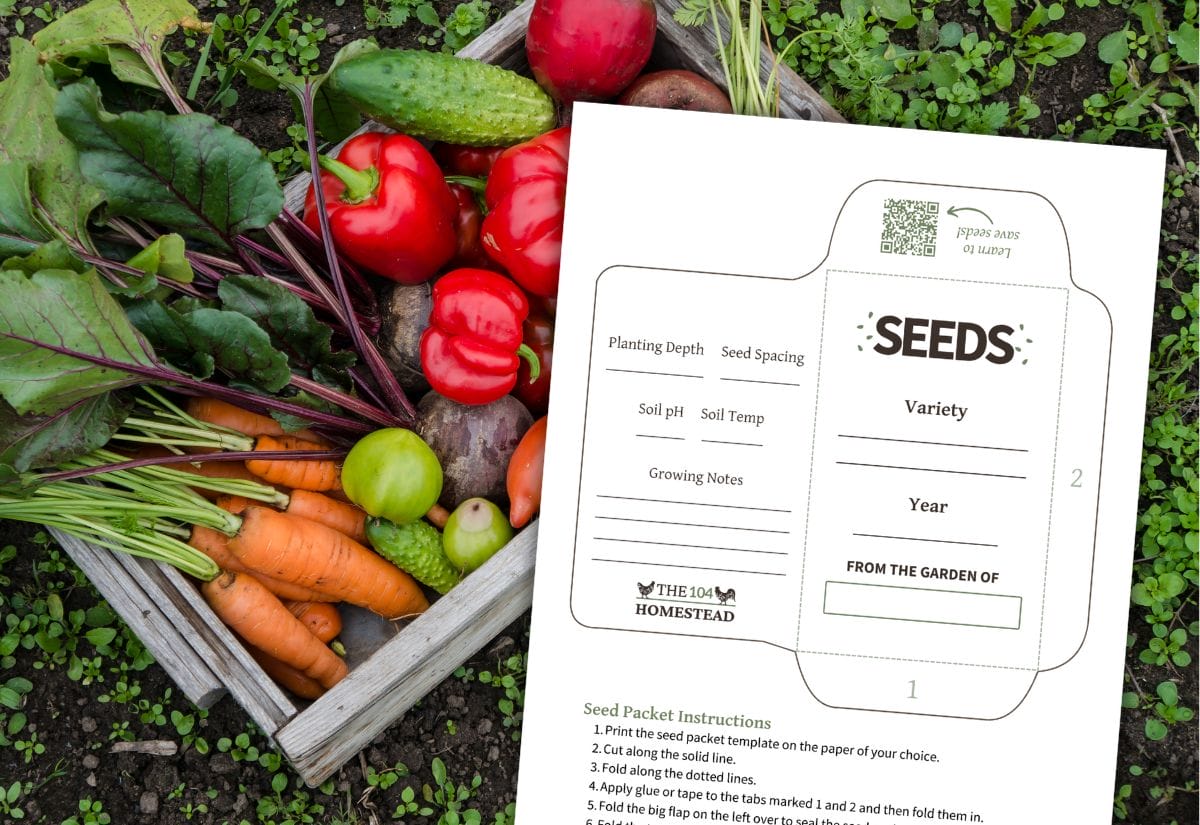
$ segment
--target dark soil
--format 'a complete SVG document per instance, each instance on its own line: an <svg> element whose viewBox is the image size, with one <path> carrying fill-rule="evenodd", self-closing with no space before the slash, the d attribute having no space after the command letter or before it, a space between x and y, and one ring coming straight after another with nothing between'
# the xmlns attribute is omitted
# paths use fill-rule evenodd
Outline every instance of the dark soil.
<svg viewBox="0 0 1200 825"><path fill-rule="evenodd" d="M340 771L322 791L304 789L285 767L286 788L272 789L273 766L269 755L258 761L220 752L215 743L251 730L252 745L269 754L269 746L232 699L219 701L195 729L211 745L208 754L187 743L173 756L112 752L112 732L124 724L133 740L183 740L170 719L171 710L194 715L194 708L177 696L163 702L164 723L141 721L137 700L159 701L173 686L156 664L133 675L142 690L133 702L102 701L119 676L103 668L98 681L85 685L58 669L42 667L37 651L17 650L15 667L0 672L0 681L22 675L35 685L23 704L30 723L20 739L34 731L45 750L27 762L15 747L0 747L0 825L21 821L57 825L74 815L80 823L99 822L80 813L80 800L97 800L116 825L285 822L339 823L436 822L438 816L394 815L407 789L422 803L422 786L432 782L431 761L440 756L451 778L468 784L477 773L481 780L465 806L479 810L486 825L515 798L518 746L498 704L504 692L474 679L448 678ZM1123 711L1116 787L1131 784L1127 822L1148 825L1197 822L1195 725L1175 727L1162 742L1148 741L1143 730L1149 709ZM1094 43L1121 25L1121 11L1107 4L1086 10L1065 2L1067 16L1056 29L1086 32L1090 59L1077 58L1039 69L1028 89L1043 111L1030 126L1029 137L1055 139L1058 125L1080 114L1084 97L1107 86L1107 67L1094 58ZM13 543L21 553L0 570L0 596L45 593L48 587L67 585L63 597L67 610L95 605L99 596L86 585L75 586L70 572L36 572L52 551L32 541L33 529L0 521L0 548ZM294 121L291 106L282 94L258 92L239 85L240 102L224 119L260 146L270 149L288 145L285 129ZM322 50L325 58L344 43L371 33L385 46L414 46L419 26L366 32L360 3L350 0L340 7L320 0L303 0L299 11L324 18L329 37ZM1149 632L1141 607L1130 610L1129 628L1140 640L1129 649L1125 689L1152 695L1158 682L1171 677L1180 685L1180 705L1198 707L1196 667L1176 671L1141 663L1136 656ZM1197 193L1193 177L1183 196L1164 207L1162 257L1197 247ZM528 613L466 663L473 671L496 670L498 661L527 648ZM937 8L940 19L961 19L967 32L988 25L987 17L965 14L966 3L948 3ZM31 791L19 799L23 821L8 813L2 790L15 782L31 782ZM439 0L434 4L443 16L457 5L456 0ZM0 40L0 77L6 72L8 45ZM1013 104L1029 78L1018 76L1009 102ZM1195 147L1183 141L1184 160L1195 161ZM492 0L497 12L514 7L512 0ZM199 0L202 16L211 16L210 2ZM1171 306L1176 298L1164 290L1159 300ZM1074 779L1064 765L1064 793ZM412 776L386 772L402 764ZM1174 330L1165 320L1155 339ZM1193 604L1183 623L1197 620ZM1172 152L1168 153L1168 169L1178 168ZM1118 136L1117 143L1131 143L1138 138ZM11 34L0 19L0 38ZM289 810L270 814L272 804ZM7 611L0 600L0 623Z"/></svg>

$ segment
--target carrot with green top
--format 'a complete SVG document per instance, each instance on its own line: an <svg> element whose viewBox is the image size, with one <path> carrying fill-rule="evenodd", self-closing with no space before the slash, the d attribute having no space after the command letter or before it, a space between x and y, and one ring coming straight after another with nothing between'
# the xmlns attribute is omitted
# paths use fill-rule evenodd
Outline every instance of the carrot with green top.
<svg viewBox="0 0 1200 825"><path fill-rule="evenodd" d="M193 526L188 542L189 546L201 552L215 563L221 569L250 575L257 579L273 593L280 598L304 602L331 602L335 597L323 594L311 588L304 587L285 581L274 579L248 567L229 549L227 536L216 530L201 526Z"/></svg>
<svg viewBox="0 0 1200 825"><path fill-rule="evenodd" d="M189 399L186 405L186 413L198 421L237 432L252 437L265 435L280 436L288 434L279 422L269 416L258 414L221 400L207 397L194 397ZM316 435L310 430L299 430L293 434L309 440L317 439Z"/></svg>
<svg viewBox="0 0 1200 825"><path fill-rule="evenodd" d="M318 523L274 511L264 507L252 506L243 511L240 531L229 541L229 547L246 566L272 577L315 589L344 601L364 607L388 618L397 618L422 613L428 606L428 601L421 589L411 577L374 552L335 530Z"/></svg>
<svg viewBox="0 0 1200 825"><path fill-rule="evenodd" d="M366 513L360 508L350 503L339 501L316 492L297 489L290 494L288 504L285 509L288 514L320 523L337 530L360 543L366 543Z"/></svg>
<svg viewBox="0 0 1200 825"><path fill-rule="evenodd" d="M258 460L250 459L245 462L247 469L262 480L291 488L321 492L341 489L340 466L334 461L314 460L293 461L283 460ZM326 449L327 445L286 436L261 436L256 439L254 450L259 451L301 451Z"/></svg>

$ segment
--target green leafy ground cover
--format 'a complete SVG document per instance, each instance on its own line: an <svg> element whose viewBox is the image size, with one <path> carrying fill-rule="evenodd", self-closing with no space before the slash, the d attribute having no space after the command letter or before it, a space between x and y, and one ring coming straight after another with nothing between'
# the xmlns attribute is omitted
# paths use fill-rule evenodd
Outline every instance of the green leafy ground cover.
<svg viewBox="0 0 1200 825"><path fill-rule="evenodd" d="M1049 3L1008 0L764 0L764 15L776 51L853 122L1162 148L1167 154L1154 341L1148 370L1146 430L1138 537L1131 554L1129 643L1113 819L1143 824L1196 822L1197 426L1197 9L1195 0L1071 0ZM469 662L324 787L307 790L232 702L202 712L177 696L140 644L62 553L44 535L0 523L0 601L0 823L204 822L255 825L259 823L512 822L515 764L523 701L525 638L521 624ZM369 33L383 42L454 51L512 6L512 2L219 0L201 5L214 35L180 34L165 45L165 57L187 99L258 142L283 178L305 163L303 133L286 101L253 88L243 77L248 57L303 75L321 71L339 45ZM0 0L0 36L30 34L74 5ZM112 754L113 746L152 740L173 744L174 755ZM1111 208L1120 209L1121 180L1110 180ZM0 45L0 76L7 75L8 47ZM693 15L708 3L687 3ZM807 161L780 156L779 165Z"/></svg>

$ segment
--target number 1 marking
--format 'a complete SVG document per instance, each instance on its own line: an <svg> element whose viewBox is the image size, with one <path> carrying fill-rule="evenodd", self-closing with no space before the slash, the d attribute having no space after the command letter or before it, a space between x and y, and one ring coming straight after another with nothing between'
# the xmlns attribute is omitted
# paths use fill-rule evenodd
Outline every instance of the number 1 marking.
<svg viewBox="0 0 1200 825"><path fill-rule="evenodd" d="M917 699L916 692L916 680L909 680L910 688L910 694L908 698L913 699Z"/></svg>

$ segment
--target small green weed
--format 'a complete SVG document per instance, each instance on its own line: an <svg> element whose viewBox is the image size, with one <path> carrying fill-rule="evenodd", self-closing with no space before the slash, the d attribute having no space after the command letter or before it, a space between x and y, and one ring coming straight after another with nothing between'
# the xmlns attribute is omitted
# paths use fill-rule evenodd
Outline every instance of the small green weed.
<svg viewBox="0 0 1200 825"><path fill-rule="evenodd" d="M444 51L452 52L460 50L486 29L494 17L493 6L489 0L470 0L458 4L443 21L433 3L423 0L364 0L364 12L367 29L397 28L416 23L421 27L417 36L418 43L428 48L439 47Z"/></svg>
<svg viewBox="0 0 1200 825"><path fill-rule="evenodd" d="M497 705L503 716L502 724L509 729L514 741L519 741L521 724L523 716L524 688L527 663L527 653L522 651L512 655L499 663L495 673L486 670L480 671L475 677L481 684L490 684L505 694L498 701Z"/></svg>
<svg viewBox="0 0 1200 825"><path fill-rule="evenodd" d="M400 793L400 801L392 815L392 819L403 825L405 816L414 815L425 817L431 816L435 810L431 807L422 805L417 800L415 790L411 787L405 787Z"/></svg>
<svg viewBox="0 0 1200 825"><path fill-rule="evenodd" d="M399 779L411 775L405 763L397 763L392 767L377 772L373 766L368 766L366 773L366 782L370 788L376 788L381 791L386 790L396 783Z"/></svg>
<svg viewBox="0 0 1200 825"><path fill-rule="evenodd" d="M516 808L514 802L509 802L502 811L499 811L494 814L492 825L515 825L515 821Z"/></svg>
<svg viewBox="0 0 1200 825"><path fill-rule="evenodd" d="M110 815L103 811L103 804L98 800L93 801L90 797L78 801L78 814L74 815L63 821L60 825L108 825L111 821Z"/></svg>
<svg viewBox="0 0 1200 825"><path fill-rule="evenodd" d="M6 788L0 788L0 813L4 814L7 819L18 820L25 818L25 811L17 804L23 796L28 796L31 788L31 783L18 781L14 782Z"/></svg>
<svg viewBox="0 0 1200 825"><path fill-rule="evenodd" d="M1194 710L1179 704L1178 685L1173 681L1163 681L1157 685L1154 696L1146 696L1134 691L1125 692L1122 703L1126 709L1137 709L1154 712L1145 719L1144 734L1149 741L1160 741L1168 735L1170 727L1181 722L1186 723L1195 718Z"/></svg>
<svg viewBox="0 0 1200 825"><path fill-rule="evenodd" d="M439 812L438 825L480 825L483 817L477 809L465 807L482 783L481 777L476 773L470 784L457 783L448 777L444 762L437 756L431 761L431 770L434 781L433 785L425 784L422 791L425 802L434 807L429 815Z"/></svg>
<svg viewBox="0 0 1200 825"><path fill-rule="evenodd" d="M53 5L49 2L44 2L39 5L17 5L17 0L0 0L0 22L10 18L14 18L12 28L16 35L23 36L26 30L26 18L32 17L46 24L54 21L64 13L63 8L57 4Z"/></svg>

